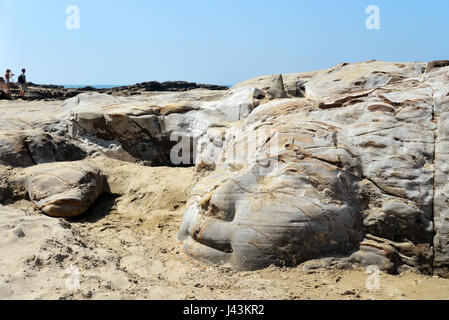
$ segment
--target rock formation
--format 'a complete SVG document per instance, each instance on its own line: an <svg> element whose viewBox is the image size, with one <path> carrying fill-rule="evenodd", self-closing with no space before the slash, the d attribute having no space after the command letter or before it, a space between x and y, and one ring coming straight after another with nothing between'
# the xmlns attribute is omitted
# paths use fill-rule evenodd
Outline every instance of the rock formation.
<svg viewBox="0 0 449 320"><path fill-rule="evenodd" d="M232 93L210 91L201 89L180 93L166 93L159 95L153 95L144 99L140 97L114 97L105 94L87 93L66 101L62 107L70 114L69 135L76 139L83 139L94 144L92 150L86 145L86 152L99 152L118 159L128 161L137 161L147 165L193 165L196 159L198 141L207 137L211 129L224 131L231 123L244 119L259 103L252 100L250 88L244 88ZM183 156L178 156L178 150L180 155L185 151Z"/></svg>
<svg viewBox="0 0 449 320"><path fill-rule="evenodd" d="M119 96L123 96L138 95L147 92L182 92L196 89L221 90L227 90L229 87L215 85L203 84L199 84L191 82L179 81L170 81L161 83L156 81L150 81L127 86L123 86L106 89L97 89L89 86L78 88L73 88L67 89L62 86L54 85L40 85L29 82L26 96L22 99L29 100L65 100L76 96L82 93L91 92L104 93ZM11 85L11 89L12 96L0 89L0 100L4 99L19 98L19 86L13 82Z"/></svg>
<svg viewBox="0 0 449 320"><path fill-rule="evenodd" d="M272 85L268 91L267 92L268 96L272 99L281 98L286 98L287 96L285 89L282 75L276 75L278 76L274 76Z"/></svg>
<svg viewBox="0 0 449 320"><path fill-rule="evenodd" d="M15 167L29 167L37 164L48 163L59 161L74 161L83 159L87 154L71 142L63 137L39 130L31 129L27 131L16 131L16 130L4 132L0 131L0 164Z"/></svg>
<svg viewBox="0 0 449 320"><path fill-rule="evenodd" d="M412 268L449 277L449 231L447 150L449 129L446 124L449 112L449 65L443 61L427 63L391 63L370 61L362 63L344 64L322 71L261 77L243 82L226 91L215 88L191 88L181 83L175 93L162 84L150 94L85 92L58 104L48 104L48 108L31 112L7 111L0 120L0 165L14 167L23 174L19 179L0 180L0 199L23 196L24 189L42 212L50 215L67 217L85 212L103 190L100 171L89 165L89 158L101 155L151 166L195 166L200 178L190 195L179 235L188 254L199 259L216 264L230 264L237 269L248 270L263 268L272 264L294 266L303 263L305 268L324 266L376 265L391 273ZM129 93L141 92L155 87L149 84L134 87ZM14 192L9 186L16 186L20 191ZM84 160L69 164L65 161Z"/></svg>
<svg viewBox="0 0 449 320"><path fill-rule="evenodd" d="M417 63L395 64L373 61L359 64L343 64L325 71L297 75L297 80L305 84L305 98L293 98L277 100L260 105L241 123L232 127L227 134L232 138L225 144L214 171L196 186L189 201L180 234L187 252L193 256L214 263L230 263L239 269L258 269L272 264L293 265L319 257L343 255L341 262L356 264L379 264L385 271L396 272L400 266L418 267L425 271L435 268L439 274L447 273L447 232L445 206L447 199L444 143L446 134L445 115L449 94L448 67L434 68L426 72L426 64ZM256 132L269 132L277 135L276 139L255 139ZM266 79L258 79L236 86L232 90L254 83L260 83Z"/></svg>
<svg viewBox="0 0 449 320"><path fill-rule="evenodd" d="M8 91L5 82L4 78L0 77L0 100L10 100L12 98L10 93Z"/></svg>
<svg viewBox="0 0 449 320"><path fill-rule="evenodd" d="M37 206L40 211L49 216L64 218L77 216L83 214L92 205L99 195L103 193L104 189L104 179L99 169L87 162L62 162L53 164L46 164L33 167L26 181L26 189L29 195L30 200Z"/></svg>

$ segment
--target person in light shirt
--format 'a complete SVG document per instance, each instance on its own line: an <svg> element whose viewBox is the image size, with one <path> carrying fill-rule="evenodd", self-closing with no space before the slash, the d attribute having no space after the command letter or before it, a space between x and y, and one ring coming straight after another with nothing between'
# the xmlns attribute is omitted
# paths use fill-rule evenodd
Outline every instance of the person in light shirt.
<svg viewBox="0 0 449 320"><path fill-rule="evenodd" d="M8 93L9 92L11 91L10 87L10 83L11 79L14 75L14 73L13 75L10 69L7 69L5 73L5 82Z"/></svg>

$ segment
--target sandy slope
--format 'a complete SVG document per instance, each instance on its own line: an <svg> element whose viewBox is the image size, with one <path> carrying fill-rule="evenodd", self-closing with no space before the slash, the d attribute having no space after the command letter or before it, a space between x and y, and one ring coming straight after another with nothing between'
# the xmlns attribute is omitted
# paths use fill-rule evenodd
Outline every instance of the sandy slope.
<svg viewBox="0 0 449 320"><path fill-rule="evenodd" d="M181 246L176 237L189 190L199 177L192 168L150 168L103 158L94 158L95 162L102 167L107 176L113 196L103 196L84 217L66 222L42 216L25 199L8 205L25 211L12 212L0 207L0 299L265 299L449 299L449 280L430 277L409 272L396 276L380 274L380 290L369 291L366 287L366 280L370 275L363 270L319 270L305 273L300 266L292 269L271 267L257 272L236 272L227 267L215 267L193 260L182 253ZM80 269L80 288L74 291L67 289L66 282L74 277L64 272L72 265Z"/></svg>

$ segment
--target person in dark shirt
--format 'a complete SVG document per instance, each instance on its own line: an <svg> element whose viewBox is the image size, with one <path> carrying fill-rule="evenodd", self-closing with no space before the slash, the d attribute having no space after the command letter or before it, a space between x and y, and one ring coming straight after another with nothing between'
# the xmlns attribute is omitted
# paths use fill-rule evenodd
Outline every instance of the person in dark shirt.
<svg viewBox="0 0 449 320"><path fill-rule="evenodd" d="M19 76L18 81L21 87L20 94L21 97L24 97L27 87L27 83L25 73L26 73L26 69L22 69L22 74Z"/></svg>

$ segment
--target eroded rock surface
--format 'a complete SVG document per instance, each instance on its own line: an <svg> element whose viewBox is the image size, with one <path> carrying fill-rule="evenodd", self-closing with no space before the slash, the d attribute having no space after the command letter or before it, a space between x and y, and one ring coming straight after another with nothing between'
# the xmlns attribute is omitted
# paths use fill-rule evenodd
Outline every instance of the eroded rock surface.
<svg viewBox="0 0 449 320"><path fill-rule="evenodd" d="M180 93L170 93L156 94L146 98L138 97L114 97L103 94L84 94L70 100L63 105L63 109L70 113L71 119L69 126L69 133L72 138L84 141L87 151L92 146L93 150L121 160L140 162L149 165L193 165L196 157L197 141L206 134L210 128L224 129L229 128L231 123L241 120L246 117L259 103L252 100L251 91L248 87L229 94L201 89Z"/></svg>
<svg viewBox="0 0 449 320"><path fill-rule="evenodd" d="M47 215L55 217L73 217L83 214L92 205L99 195L103 193L104 189L104 179L99 169L88 162L63 162L36 166L31 169L29 175L26 180L26 188L30 198L34 203L38 209Z"/></svg>
<svg viewBox="0 0 449 320"><path fill-rule="evenodd" d="M262 103L242 122L227 131L228 141L224 146L212 173L196 186L189 201L180 234L181 239L185 240L185 250L191 255L213 263L230 263L240 269L257 269L271 264L294 265L310 259L339 254L347 254L346 263L376 264L386 271L395 272L401 267L408 266L428 271L434 267L443 270L449 262L447 212L445 141L447 133L444 116L449 94L448 67L438 65L430 70L425 63L411 63L397 64L372 61L358 64L342 64L329 70L285 76L286 88L295 84L304 89L305 98L288 98ZM252 85L263 90L270 88L269 77L247 81L233 88ZM277 135L276 139L255 139L256 134L267 132Z"/></svg>

